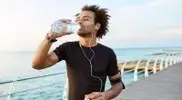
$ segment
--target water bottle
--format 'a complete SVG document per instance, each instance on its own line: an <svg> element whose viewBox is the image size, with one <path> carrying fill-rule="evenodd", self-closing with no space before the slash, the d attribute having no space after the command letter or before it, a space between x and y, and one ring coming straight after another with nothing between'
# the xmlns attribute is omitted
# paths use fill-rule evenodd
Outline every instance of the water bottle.
<svg viewBox="0 0 182 100"><path fill-rule="evenodd" d="M77 33L78 29L79 31L80 26L81 25L79 25L75 22L72 21L69 23L62 22L61 20L59 20L55 21L51 26L51 28L50 32L59 34L64 33Z"/></svg>

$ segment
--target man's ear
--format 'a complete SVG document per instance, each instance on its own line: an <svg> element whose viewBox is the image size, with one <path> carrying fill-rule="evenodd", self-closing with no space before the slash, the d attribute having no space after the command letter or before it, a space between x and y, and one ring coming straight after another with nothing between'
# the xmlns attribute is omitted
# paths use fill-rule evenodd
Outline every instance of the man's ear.
<svg viewBox="0 0 182 100"><path fill-rule="evenodd" d="M100 29L101 24L99 23L97 23L95 29L98 30Z"/></svg>

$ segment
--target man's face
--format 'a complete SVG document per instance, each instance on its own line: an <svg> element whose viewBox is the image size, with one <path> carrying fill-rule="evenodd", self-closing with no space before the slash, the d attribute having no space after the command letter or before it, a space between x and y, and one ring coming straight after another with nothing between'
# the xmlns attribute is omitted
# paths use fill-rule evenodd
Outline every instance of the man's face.
<svg viewBox="0 0 182 100"><path fill-rule="evenodd" d="M76 20L80 26L80 30L78 31L78 35L84 37L90 36L92 34L96 31L95 28L96 26L94 20L95 17L94 12L90 11L81 11L77 17Z"/></svg>

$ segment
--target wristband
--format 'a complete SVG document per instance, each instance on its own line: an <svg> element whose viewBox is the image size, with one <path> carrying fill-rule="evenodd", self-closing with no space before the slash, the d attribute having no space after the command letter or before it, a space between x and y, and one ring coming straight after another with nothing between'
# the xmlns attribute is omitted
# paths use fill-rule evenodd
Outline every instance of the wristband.
<svg viewBox="0 0 182 100"><path fill-rule="evenodd" d="M57 41L57 39L50 39L52 38L48 36L48 35L47 33L46 38L47 40L52 43Z"/></svg>

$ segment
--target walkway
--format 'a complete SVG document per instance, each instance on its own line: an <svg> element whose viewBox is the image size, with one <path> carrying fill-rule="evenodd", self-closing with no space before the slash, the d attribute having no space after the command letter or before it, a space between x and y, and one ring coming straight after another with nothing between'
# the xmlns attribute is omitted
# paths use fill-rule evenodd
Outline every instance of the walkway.
<svg viewBox="0 0 182 100"><path fill-rule="evenodd" d="M118 96L116 100L182 100L182 62L181 62L167 68L155 74L151 75L146 78L133 83L133 84L128 85L124 91Z"/></svg>

